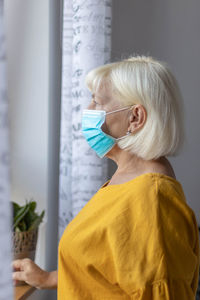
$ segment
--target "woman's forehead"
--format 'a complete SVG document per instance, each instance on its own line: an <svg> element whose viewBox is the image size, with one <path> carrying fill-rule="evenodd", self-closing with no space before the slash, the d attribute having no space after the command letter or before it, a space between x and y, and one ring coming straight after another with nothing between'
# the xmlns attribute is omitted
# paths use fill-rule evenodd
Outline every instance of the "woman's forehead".
<svg viewBox="0 0 200 300"><path fill-rule="evenodd" d="M96 88L93 92L94 95L98 97L98 96L104 98L109 99L107 100L111 100L113 96L113 90L112 85L108 82L104 80L96 87Z"/></svg>

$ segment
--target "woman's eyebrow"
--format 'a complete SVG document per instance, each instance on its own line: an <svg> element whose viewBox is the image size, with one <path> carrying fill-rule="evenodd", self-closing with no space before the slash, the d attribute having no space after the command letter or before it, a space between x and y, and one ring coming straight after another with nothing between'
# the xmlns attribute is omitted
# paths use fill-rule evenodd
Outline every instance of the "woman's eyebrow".
<svg viewBox="0 0 200 300"><path fill-rule="evenodd" d="M100 98L96 93L92 93L92 97L96 97Z"/></svg>
<svg viewBox="0 0 200 300"><path fill-rule="evenodd" d="M105 100L106 98L102 96L97 95L96 93L92 93L92 96L95 97L99 98L100 99Z"/></svg>

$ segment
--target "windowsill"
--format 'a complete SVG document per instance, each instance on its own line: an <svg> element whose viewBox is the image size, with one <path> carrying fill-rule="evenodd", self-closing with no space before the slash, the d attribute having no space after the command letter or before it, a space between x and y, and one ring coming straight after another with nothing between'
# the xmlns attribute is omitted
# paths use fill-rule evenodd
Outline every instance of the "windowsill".
<svg viewBox="0 0 200 300"><path fill-rule="evenodd" d="M26 284L27 285L19 286L14 287L15 298L13 299L18 300L23 300L27 299L27 297L31 295L36 289L35 287L30 286Z"/></svg>

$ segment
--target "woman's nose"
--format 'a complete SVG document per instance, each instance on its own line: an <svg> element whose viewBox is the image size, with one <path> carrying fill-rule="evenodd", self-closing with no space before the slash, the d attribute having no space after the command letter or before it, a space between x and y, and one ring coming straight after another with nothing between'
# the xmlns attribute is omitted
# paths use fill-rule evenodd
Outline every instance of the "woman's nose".
<svg viewBox="0 0 200 300"><path fill-rule="evenodd" d="M94 105L95 107L94 103L91 102L87 107L87 109L94 109Z"/></svg>

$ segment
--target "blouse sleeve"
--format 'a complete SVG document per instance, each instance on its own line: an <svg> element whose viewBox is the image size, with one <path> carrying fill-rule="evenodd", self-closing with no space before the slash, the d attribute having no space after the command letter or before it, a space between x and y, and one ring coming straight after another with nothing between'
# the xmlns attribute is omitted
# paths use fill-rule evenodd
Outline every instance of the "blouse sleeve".
<svg viewBox="0 0 200 300"><path fill-rule="evenodd" d="M160 199L160 201L150 207L146 203L141 201L138 206L133 208L129 207L116 216L103 231L103 235L98 239L104 244L96 249L96 257L103 257L102 261L96 260L96 266L99 272L113 285L119 286L130 299L145 300L172 300L183 299L181 300L195 299L195 295L197 286L197 280L194 273L199 269L198 260L199 258L196 237L196 229L190 215L184 209L184 205L178 207L166 199Z"/></svg>

